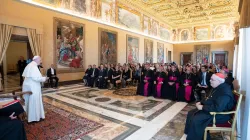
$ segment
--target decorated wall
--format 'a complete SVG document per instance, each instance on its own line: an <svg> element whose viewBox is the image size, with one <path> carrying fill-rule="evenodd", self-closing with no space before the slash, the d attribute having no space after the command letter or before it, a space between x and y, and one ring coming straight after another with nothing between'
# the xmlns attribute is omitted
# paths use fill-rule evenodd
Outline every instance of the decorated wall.
<svg viewBox="0 0 250 140"><path fill-rule="evenodd" d="M0 22L27 28L35 28L39 33L43 34L43 38L42 59L45 71L53 63L59 64L58 68L63 70L58 74L60 81L77 80L82 78L84 72L76 70L83 68L86 68L90 64L100 64L101 57L104 57L106 62L110 60L116 59L116 62L123 63L127 63L128 52L127 45L132 43L134 51L132 56L134 61L144 62L144 43L145 39L152 40L153 44L153 62L157 62L157 43L164 43L164 52L171 51L173 54L173 45L156 38L146 37L143 35L137 33L124 30L119 28L106 25L96 22L58 12L18 1L6 0L2 0L0 7ZM96 4L94 3L86 3L86 9L78 8L76 6L66 7L66 11L71 12L72 8L77 10L76 14L85 14L84 11L91 12L87 5ZM109 42L102 42L101 39L105 36L109 38ZM132 41L126 38L129 36L139 39L136 41ZM92 16L100 17L100 13L93 12ZM65 51L67 55L60 55L60 49ZM164 62L167 62L168 55L164 53ZM117 19L109 18L104 18L111 21L115 21ZM108 8L107 3L109 1L105 1L104 7ZM27 32L21 32L22 35L27 35ZM62 7L68 5L62 3ZM23 9L17 12L16 9ZM117 46L113 45L117 42ZM61 63L57 63L62 59Z"/></svg>

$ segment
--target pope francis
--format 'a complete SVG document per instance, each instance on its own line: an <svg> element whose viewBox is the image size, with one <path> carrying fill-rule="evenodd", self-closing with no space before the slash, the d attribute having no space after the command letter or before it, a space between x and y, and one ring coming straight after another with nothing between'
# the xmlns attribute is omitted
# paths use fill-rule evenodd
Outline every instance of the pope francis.
<svg viewBox="0 0 250 140"><path fill-rule="evenodd" d="M25 109L27 113L28 117L28 122L39 121L41 120L39 119L45 119L44 109L42 100L41 83L41 82L45 82L48 78L47 77L43 77L38 68L38 64L39 66L41 62L41 58L38 56L34 56L33 59L33 61L26 66L22 75L25 79L23 83L23 87L22 88L23 92L27 91L31 91L32 93L31 95L27 95L27 94L24 95L25 103Z"/></svg>

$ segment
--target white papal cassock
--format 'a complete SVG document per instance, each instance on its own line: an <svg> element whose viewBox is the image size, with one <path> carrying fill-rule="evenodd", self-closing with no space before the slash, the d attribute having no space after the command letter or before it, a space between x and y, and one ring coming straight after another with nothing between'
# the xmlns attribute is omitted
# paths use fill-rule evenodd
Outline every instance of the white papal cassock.
<svg viewBox="0 0 250 140"><path fill-rule="evenodd" d="M36 62L32 61L32 62L28 64L25 68L23 73L22 76L25 77L22 88L23 92L27 91L31 91L32 93L32 95L25 94L24 96L25 102L25 109L27 113L28 117L28 122L37 121L39 121L41 117L42 118L44 119L45 117L43 104L42 100L41 85L40 83L46 81L46 77L42 77L42 76L39 70Z"/></svg>

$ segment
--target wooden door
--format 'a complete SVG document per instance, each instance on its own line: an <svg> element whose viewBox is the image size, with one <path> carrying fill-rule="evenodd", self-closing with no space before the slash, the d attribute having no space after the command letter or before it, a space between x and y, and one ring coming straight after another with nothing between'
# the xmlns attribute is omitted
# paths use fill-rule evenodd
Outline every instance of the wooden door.
<svg viewBox="0 0 250 140"><path fill-rule="evenodd" d="M191 54L183 54L183 64L186 65L186 64L191 62Z"/></svg>
<svg viewBox="0 0 250 140"><path fill-rule="evenodd" d="M215 54L215 63L218 64L225 65L225 62L226 58L225 54Z"/></svg>

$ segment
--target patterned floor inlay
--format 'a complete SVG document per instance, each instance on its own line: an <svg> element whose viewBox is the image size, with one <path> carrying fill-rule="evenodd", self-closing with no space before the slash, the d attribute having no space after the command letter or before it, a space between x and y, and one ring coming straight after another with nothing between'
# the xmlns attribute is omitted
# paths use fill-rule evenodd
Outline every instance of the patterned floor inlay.
<svg viewBox="0 0 250 140"><path fill-rule="evenodd" d="M106 102L111 100L112 99L108 98L102 97L104 98L96 98L95 101L100 102Z"/></svg>

